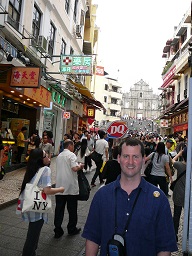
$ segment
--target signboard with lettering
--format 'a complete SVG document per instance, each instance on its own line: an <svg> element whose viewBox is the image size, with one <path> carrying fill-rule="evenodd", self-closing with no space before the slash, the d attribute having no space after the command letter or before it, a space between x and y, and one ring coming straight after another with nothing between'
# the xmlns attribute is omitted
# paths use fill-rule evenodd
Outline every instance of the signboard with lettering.
<svg viewBox="0 0 192 256"><path fill-rule="evenodd" d="M41 104L46 107L50 107L51 97L51 92L48 91L45 87L41 86L40 88L25 88L24 91L24 95L36 102L39 102L37 103Z"/></svg>
<svg viewBox="0 0 192 256"><path fill-rule="evenodd" d="M104 67L98 66L96 66L95 75L102 76L104 76Z"/></svg>
<svg viewBox="0 0 192 256"><path fill-rule="evenodd" d="M11 87L15 87L32 88L36 88L40 87L40 79L41 77L40 72L40 68L36 67L13 67L12 70L10 85Z"/></svg>
<svg viewBox="0 0 192 256"><path fill-rule="evenodd" d="M92 56L86 55L81 56L75 55L61 55L60 64L60 72L64 74L68 74L83 75L92 75Z"/></svg>
<svg viewBox="0 0 192 256"><path fill-rule="evenodd" d="M121 138L125 135L128 130L128 128L126 124L126 122L122 121L115 121L111 123L107 129L107 132L110 137L117 138Z"/></svg>

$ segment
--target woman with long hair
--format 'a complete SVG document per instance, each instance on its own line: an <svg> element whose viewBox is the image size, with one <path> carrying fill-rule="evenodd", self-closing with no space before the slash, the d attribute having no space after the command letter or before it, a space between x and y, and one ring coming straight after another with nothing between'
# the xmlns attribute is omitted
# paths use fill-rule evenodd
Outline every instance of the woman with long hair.
<svg viewBox="0 0 192 256"><path fill-rule="evenodd" d="M148 156L145 158L145 162L152 158L152 157L154 153L153 164L153 165L151 173L149 176L147 181L156 186L158 186L159 184L160 189L166 194L167 189L166 188L166 174L167 174L170 180L171 183L172 181L172 177L170 168L169 163L169 156L165 154L165 145L163 142L159 142L157 145L156 151L155 153L153 152Z"/></svg>
<svg viewBox="0 0 192 256"><path fill-rule="evenodd" d="M61 193L64 191L64 187L54 188L51 187L51 169L47 166L50 162L50 160L45 152L39 148L31 150L28 161L25 175L22 184L20 194L20 205L21 211L23 203L25 187L27 183L33 183L34 179L35 179L36 175L40 168L45 167L41 177L37 185L42 188L44 193L48 195L53 195L57 193ZM29 223L27 235L23 250L22 256L34 256L36 251L40 234L44 222L47 223L48 219L48 213L29 212L31 211L22 213L20 212L23 220Z"/></svg>
<svg viewBox="0 0 192 256"><path fill-rule="evenodd" d="M91 153L89 149L88 148L87 143L87 139L82 139L82 140L77 149L76 148L77 161L78 163L82 163L85 164L84 169L87 170L87 157L89 157L90 153Z"/></svg>

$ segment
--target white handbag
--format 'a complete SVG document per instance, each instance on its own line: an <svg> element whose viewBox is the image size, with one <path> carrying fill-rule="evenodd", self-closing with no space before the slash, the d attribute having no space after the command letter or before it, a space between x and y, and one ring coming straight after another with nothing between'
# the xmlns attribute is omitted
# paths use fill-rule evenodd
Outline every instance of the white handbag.
<svg viewBox="0 0 192 256"><path fill-rule="evenodd" d="M52 210L52 205L51 196L47 195L43 192L43 189L38 187L37 185L43 172L45 167L41 167L43 168L40 168L33 183L27 183L24 192L24 199L22 208L22 212L30 212L28 211L35 212L44 213L51 212Z"/></svg>

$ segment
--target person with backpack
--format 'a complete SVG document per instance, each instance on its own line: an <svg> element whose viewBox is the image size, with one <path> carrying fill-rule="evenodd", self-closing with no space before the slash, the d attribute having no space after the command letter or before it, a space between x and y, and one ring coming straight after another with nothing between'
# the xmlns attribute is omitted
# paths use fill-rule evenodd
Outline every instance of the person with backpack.
<svg viewBox="0 0 192 256"><path fill-rule="evenodd" d="M165 146L164 142L159 142L157 145L156 151L155 153L151 153L148 157L145 158L145 162L152 158L153 154L154 154L153 162L153 166L150 174L148 177L148 182L149 182L154 185L157 186L159 185L161 190L166 194L167 189L166 188L166 175L167 174L169 178L170 182L172 182L173 181L171 172L169 164L169 156L165 154ZM165 173L165 169L166 170L166 174Z"/></svg>

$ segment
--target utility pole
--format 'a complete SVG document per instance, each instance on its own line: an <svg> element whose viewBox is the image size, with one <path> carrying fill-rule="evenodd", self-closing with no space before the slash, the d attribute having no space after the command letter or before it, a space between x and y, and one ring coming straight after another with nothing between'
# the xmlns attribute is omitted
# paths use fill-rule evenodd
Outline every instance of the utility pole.
<svg viewBox="0 0 192 256"><path fill-rule="evenodd" d="M187 156L186 177L185 193L184 214L183 233L182 248L183 256L187 256L191 254L192 250L192 232L191 228L192 222L192 189L191 191L192 183L191 177L192 163L192 159L191 161L192 155L192 40L189 44L189 49L188 47L189 53L188 62L190 69L190 78L189 87L188 108L188 137ZM191 19L191 36L192 34L192 17ZM192 16L192 0L191 2L191 18Z"/></svg>

